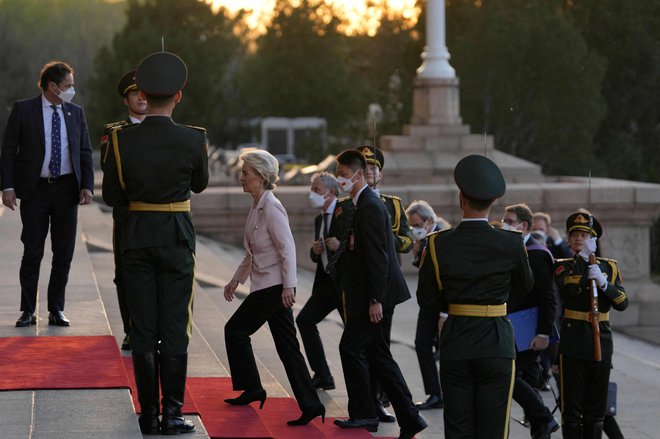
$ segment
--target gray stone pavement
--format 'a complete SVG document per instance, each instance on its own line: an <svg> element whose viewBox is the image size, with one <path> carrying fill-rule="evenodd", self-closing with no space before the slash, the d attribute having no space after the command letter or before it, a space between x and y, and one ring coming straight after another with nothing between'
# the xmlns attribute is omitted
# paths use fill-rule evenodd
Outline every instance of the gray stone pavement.
<svg viewBox="0 0 660 439"><path fill-rule="evenodd" d="M14 328L14 322L19 314L18 268L22 251L19 213L0 209L0 248L4 257L0 261L0 274L4 279L0 292L0 337L36 335L114 335L119 343L123 336L113 281L114 269L110 243L112 220L108 210L97 204L80 208L79 236L67 294L66 314L72 321L71 328L54 328L47 325L47 312L44 298L40 299L39 324L30 328ZM141 438L128 390L85 390L0 392L0 438ZM189 376L228 376L223 326L241 301L227 303L222 296L222 288L231 277L242 256L242 250L200 237L197 255L197 278L193 338L190 348ZM660 438L660 419L657 415L660 408L660 347L617 332L612 378L619 384L618 421L627 439ZM420 400L425 397L413 344L418 308L413 298L397 308L394 319L392 351L404 374L415 399ZM337 390L319 392L328 409L328 416L346 416L347 397L337 348L342 329L338 315L332 314L319 327L323 337L329 363L337 384ZM253 344L263 382L270 396L290 396L291 390L266 325L253 336ZM430 425L418 438L443 437L442 409L423 412ZM314 272L299 269L298 298L294 310L296 314L309 296ZM512 420L510 439L529 438L529 431ZM382 424L377 436L397 436L398 426ZM41 290L45 291L50 258L47 251L43 264ZM192 417L200 430L189 438L207 437L201 419ZM522 419L521 409L514 403L511 418ZM548 406L554 407L551 392L542 392ZM415 291L416 279L414 275L407 276L411 291ZM241 286L239 293L246 294L248 290Z"/></svg>

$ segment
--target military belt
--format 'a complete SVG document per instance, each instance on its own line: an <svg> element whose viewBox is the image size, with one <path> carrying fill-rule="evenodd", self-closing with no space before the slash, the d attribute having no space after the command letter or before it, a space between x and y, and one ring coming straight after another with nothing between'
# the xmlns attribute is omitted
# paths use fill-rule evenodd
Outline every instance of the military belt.
<svg viewBox="0 0 660 439"><path fill-rule="evenodd" d="M592 320L592 313L590 312L574 311L576 310L564 309L564 317L570 319L591 322ZM605 321L609 321L609 311L607 312L598 314L598 321L600 322Z"/></svg>
<svg viewBox="0 0 660 439"><path fill-rule="evenodd" d="M505 316L507 313L506 304L493 305L453 304L449 304L448 311L449 315L457 316L480 317L498 317Z"/></svg>
<svg viewBox="0 0 660 439"><path fill-rule="evenodd" d="M128 207L130 211L139 211L162 212L190 212L190 200L183 201L168 203L149 203L137 201L130 201Z"/></svg>

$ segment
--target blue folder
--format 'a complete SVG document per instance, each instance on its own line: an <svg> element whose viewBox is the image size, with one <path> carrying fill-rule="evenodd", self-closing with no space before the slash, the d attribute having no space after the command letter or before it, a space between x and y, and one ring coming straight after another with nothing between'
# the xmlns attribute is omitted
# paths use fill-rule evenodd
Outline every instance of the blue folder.
<svg viewBox="0 0 660 439"><path fill-rule="evenodd" d="M508 317L513 326L516 345L518 351L522 351L529 350L531 342L537 334L538 316L538 307L532 307L508 314ZM550 336L550 342L551 344L559 342L559 334L555 325L553 323L552 333Z"/></svg>

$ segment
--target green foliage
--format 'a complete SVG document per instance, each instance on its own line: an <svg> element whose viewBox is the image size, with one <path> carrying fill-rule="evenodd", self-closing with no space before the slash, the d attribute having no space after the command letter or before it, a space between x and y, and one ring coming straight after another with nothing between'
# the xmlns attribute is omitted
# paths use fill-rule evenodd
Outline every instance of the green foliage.
<svg viewBox="0 0 660 439"><path fill-rule="evenodd" d="M453 64L461 81L461 111L463 119L477 130L495 134L496 148L541 164L546 173L554 174L559 173L582 175L603 165L593 150L593 137L605 111L605 103L600 93L600 86L605 70L604 60L589 50L583 38L570 22L550 8L547 3L530 0L492 0L478 6L470 1L452 1L448 10L449 44Z"/></svg>
<svg viewBox="0 0 660 439"><path fill-rule="evenodd" d="M350 121L363 117L367 108L359 106L359 97L365 87L364 81L352 67L347 46L347 37L338 32L339 21L321 1L303 0L299 6L294 8L288 0L277 0L274 18L266 33L257 39L255 51L246 60L241 82L246 115L253 116L298 117L323 117L327 119L330 130L341 132Z"/></svg>
<svg viewBox="0 0 660 439"><path fill-rule="evenodd" d="M22 98L36 96L40 91L37 85L40 70L44 64L54 59L58 59L71 64L75 72L75 86L77 94L73 102L86 106L90 97L88 83L93 58L99 48L108 43L124 19L121 5L100 0L0 0L0 57L5 64L0 72L0 78L5 85L0 91L0 130L4 130L4 125L13 101Z"/></svg>
<svg viewBox="0 0 660 439"><path fill-rule="evenodd" d="M607 113L599 128L595 138L596 153L608 163L617 165L607 167L607 175L611 177L660 182L660 158L657 152L657 146L660 142L660 27L658 23L660 15L660 2L644 0L573 0L563 2L566 15L571 18L591 49L608 60L607 71L602 84L602 93L607 102Z"/></svg>
<svg viewBox="0 0 660 439"><path fill-rule="evenodd" d="M164 37L165 50L178 54L187 63L189 74L182 101L175 110L174 117L178 122L207 127L211 141L217 142L223 139L229 118L234 115L236 110L235 87L234 83L242 50L240 39L233 33L236 21L240 18L230 19L223 8L215 15L208 4L195 0L128 0L127 5L127 21L125 27L115 35L110 46L102 48L95 60L95 73L92 79L94 98L90 105L90 126L100 134L104 123L126 117L126 109L116 91L117 82L126 71L136 67L143 58L149 54L161 50L161 42Z"/></svg>

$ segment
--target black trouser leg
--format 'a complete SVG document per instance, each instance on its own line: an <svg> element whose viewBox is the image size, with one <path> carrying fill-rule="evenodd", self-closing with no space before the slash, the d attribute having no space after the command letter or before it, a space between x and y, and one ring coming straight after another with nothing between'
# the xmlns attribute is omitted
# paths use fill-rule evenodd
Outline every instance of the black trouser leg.
<svg viewBox="0 0 660 439"><path fill-rule="evenodd" d="M603 431L603 421L599 421L595 422L583 422L583 439L601 439Z"/></svg>
<svg viewBox="0 0 660 439"><path fill-rule="evenodd" d="M298 315L296 321L304 347L310 367L317 377L326 378L331 376L331 372L327 363L322 341L317 326L327 315L337 308L337 303L320 293L316 294L313 292L311 296Z"/></svg>
<svg viewBox="0 0 660 439"><path fill-rule="evenodd" d="M175 434L191 432L195 430L195 426L190 422L185 420L182 415L187 369L187 354L176 355L160 353L160 379L162 391L162 409L161 434Z"/></svg>
<svg viewBox="0 0 660 439"><path fill-rule="evenodd" d="M528 367L537 367L537 358L540 353L530 350L518 352L516 360L516 378L514 383L513 398L522 408L531 425L531 433L534 434L542 425L546 424L552 420L552 416L549 409L545 405L537 390L530 385L523 377Z"/></svg>
<svg viewBox="0 0 660 439"><path fill-rule="evenodd" d="M438 328L439 312L430 311L420 307L418 317L415 341L415 349L417 356L423 381L424 388L426 395L437 395L442 396L438 370L433 352L433 348L436 344L438 339Z"/></svg>
<svg viewBox="0 0 660 439"><path fill-rule="evenodd" d="M123 262L121 241L122 225L120 218L116 218L113 223L113 248L115 267L115 273L114 282L116 286L117 296L120 313L123 325L124 334L130 334L130 312L128 306L126 295L126 290L123 271Z"/></svg>
<svg viewBox="0 0 660 439"><path fill-rule="evenodd" d="M158 434L158 428L159 402L158 354L154 352L142 353L133 352L132 355L135 378L141 413L139 420L141 432L147 434Z"/></svg>

